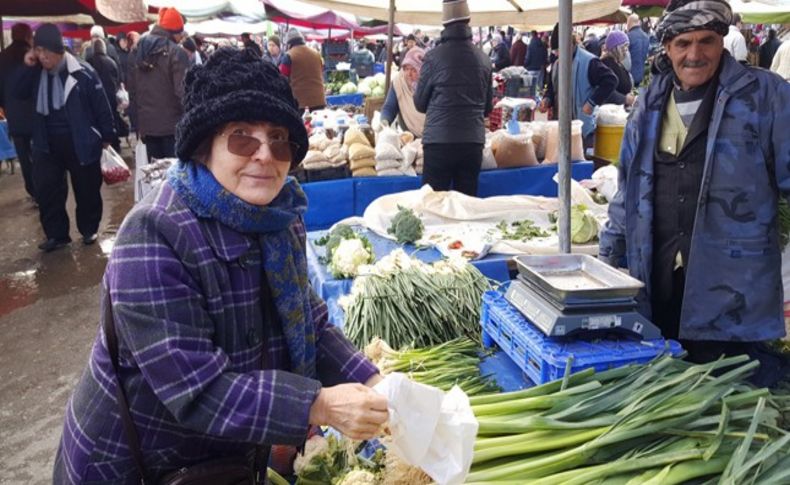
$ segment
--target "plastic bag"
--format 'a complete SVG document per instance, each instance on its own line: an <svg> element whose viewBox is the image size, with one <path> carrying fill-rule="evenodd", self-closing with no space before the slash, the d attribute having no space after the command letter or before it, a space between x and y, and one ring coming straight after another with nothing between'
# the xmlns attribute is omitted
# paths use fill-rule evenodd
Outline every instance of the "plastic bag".
<svg viewBox="0 0 790 485"><path fill-rule="evenodd" d="M131 172L128 166L119 154L110 146L109 146L103 150L101 161L101 168L103 179L106 184L110 185L128 180L131 176Z"/></svg>
<svg viewBox="0 0 790 485"><path fill-rule="evenodd" d="M524 134L512 135L501 130L496 133L492 139L491 148L498 168L510 168L530 166L534 166L538 164L532 140L532 135L531 131Z"/></svg>
<svg viewBox="0 0 790 485"><path fill-rule="evenodd" d="M117 91L116 94L117 105L119 110L124 110L128 108L129 104L129 95L122 83L120 87Z"/></svg>
<svg viewBox="0 0 790 485"><path fill-rule="evenodd" d="M467 395L455 385L447 394L438 389L411 381L403 374L393 373L388 375L373 388L388 399L389 426L392 433L391 451L411 466L418 466L440 485L462 484L471 467L475 439L479 425L473 413Z"/></svg>

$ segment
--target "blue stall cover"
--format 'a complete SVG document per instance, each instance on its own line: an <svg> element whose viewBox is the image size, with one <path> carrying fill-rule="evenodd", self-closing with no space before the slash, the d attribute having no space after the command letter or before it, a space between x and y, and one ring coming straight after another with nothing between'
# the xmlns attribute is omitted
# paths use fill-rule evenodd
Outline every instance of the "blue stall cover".
<svg viewBox="0 0 790 485"><path fill-rule="evenodd" d="M421 177L374 177L352 178L302 184L309 202L305 220L308 231L327 229L340 220L354 216L362 216L369 204L381 196L405 191L418 189L421 185ZM480 173L478 193L479 197L486 197L508 195L528 195L557 197L557 184L552 180L557 171L557 165L542 166L486 171ZM572 166L572 175L575 180L589 179L593 171L593 162L575 162Z"/></svg>

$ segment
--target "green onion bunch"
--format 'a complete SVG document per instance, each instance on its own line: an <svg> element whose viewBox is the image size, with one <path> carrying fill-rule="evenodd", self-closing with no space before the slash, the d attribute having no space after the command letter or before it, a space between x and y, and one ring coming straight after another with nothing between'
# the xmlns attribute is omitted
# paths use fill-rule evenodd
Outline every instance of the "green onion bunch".
<svg viewBox="0 0 790 485"><path fill-rule="evenodd" d="M447 391L457 384L468 396L496 392L501 391L491 376L482 376L479 367L481 360L480 345L469 338L459 338L435 346L423 348L407 348L398 352L392 349L382 339L376 339L365 348L365 353L376 364L383 375L398 372L408 375L412 380Z"/></svg>
<svg viewBox="0 0 790 485"><path fill-rule="evenodd" d="M590 369L568 376L564 379L521 391L471 397L471 403L480 425L475 445L473 465L466 483L485 484L531 484L535 485L578 484L666 485L690 482L729 485L753 483L778 485L790 483L790 434L782 416L790 407L790 396L751 387L744 379L759 365L744 355L697 366L668 356L644 365L626 367L597 373Z"/></svg>
<svg viewBox="0 0 790 485"><path fill-rule="evenodd" d="M350 295L341 301L345 311L344 333L360 350L378 336L397 350L407 346L426 347L443 343L464 336L480 341L480 311L482 294L490 288L488 280L473 266L461 258L441 261L429 265L407 255L401 250L396 250L372 267L370 273L360 275L355 278Z"/></svg>

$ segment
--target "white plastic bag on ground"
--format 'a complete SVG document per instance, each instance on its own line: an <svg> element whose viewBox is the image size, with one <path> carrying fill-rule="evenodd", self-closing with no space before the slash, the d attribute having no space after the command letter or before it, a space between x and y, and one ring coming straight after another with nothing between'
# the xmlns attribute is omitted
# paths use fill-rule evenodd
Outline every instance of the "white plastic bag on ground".
<svg viewBox="0 0 790 485"><path fill-rule="evenodd" d="M456 386L447 393L435 388L411 381L404 374L391 373L373 388L388 399L389 423L393 441L388 449L408 464L419 467L440 485L462 484L471 466L478 423L473 413L467 395Z"/></svg>

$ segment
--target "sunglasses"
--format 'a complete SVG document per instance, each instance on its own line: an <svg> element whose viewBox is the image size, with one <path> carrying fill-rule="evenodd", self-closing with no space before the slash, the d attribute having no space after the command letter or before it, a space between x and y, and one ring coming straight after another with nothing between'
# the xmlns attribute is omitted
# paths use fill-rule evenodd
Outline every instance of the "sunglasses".
<svg viewBox="0 0 790 485"><path fill-rule="evenodd" d="M292 141L279 139L269 140L261 140L253 136L237 133L222 133L221 136L227 136L227 150L232 154L245 157L250 157L256 153L260 148L264 144L268 145L272 156L276 161L285 162L291 162L295 158L300 145Z"/></svg>

